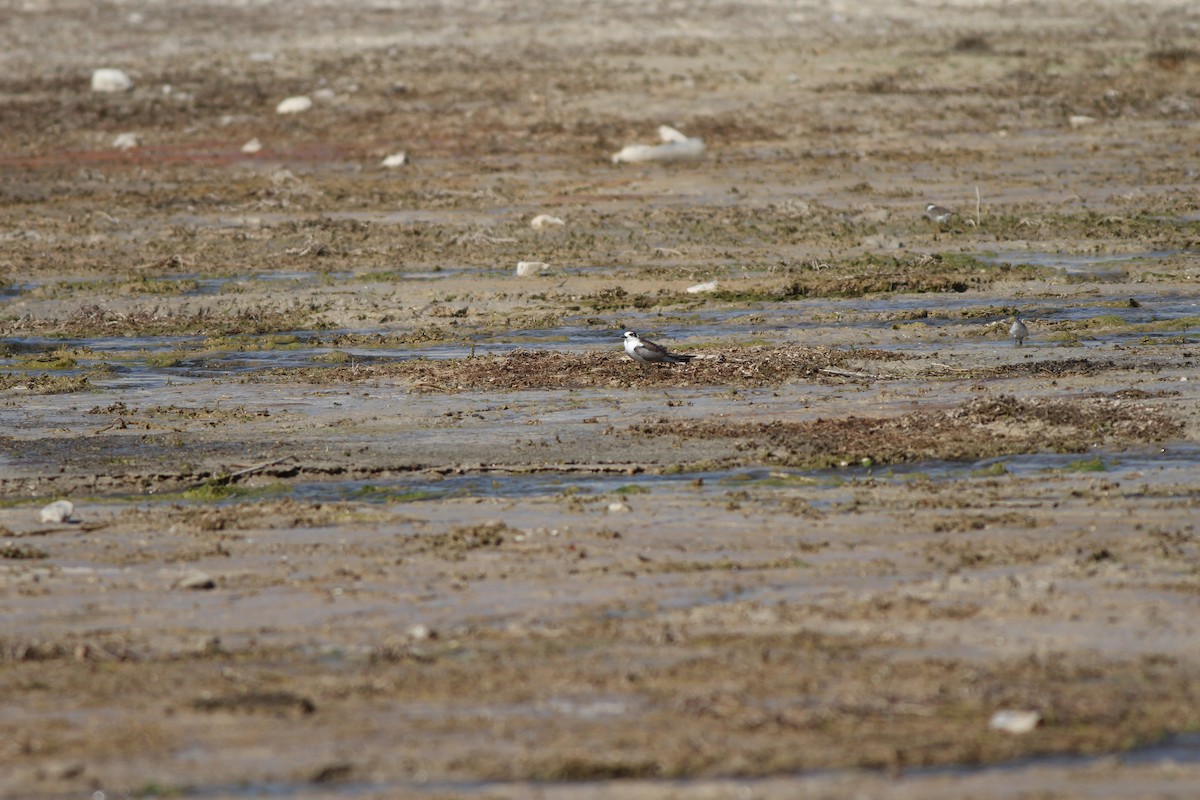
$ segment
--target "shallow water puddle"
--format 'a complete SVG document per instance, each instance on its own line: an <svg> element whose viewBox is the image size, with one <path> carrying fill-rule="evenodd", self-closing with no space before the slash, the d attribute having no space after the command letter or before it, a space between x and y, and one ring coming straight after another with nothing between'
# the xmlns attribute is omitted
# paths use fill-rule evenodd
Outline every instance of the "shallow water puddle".
<svg viewBox="0 0 1200 800"><path fill-rule="evenodd" d="M1097 267L1142 261L1168 258L1186 252L1179 250L1158 250L1120 254L1084 255L1029 251L1013 251L979 256L981 261L991 264L1022 264L1060 269L1070 275L1084 275L1095 276L1102 280L1109 275L1121 279L1125 274L1123 270L1097 269Z"/></svg>
<svg viewBox="0 0 1200 800"><path fill-rule="evenodd" d="M1195 296L1179 294L1132 298L1127 294L1095 293L1072 301L1061 298L1013 299L1004 305L984 305L979 298L960 294L906 295L838 300L821 299L758 304L746 309L708 309L684 312L622 313L621 319L647 333L664 333L681 338L698 339L749 336L780 332L830 330L862 330L877 334L907 328L968 329L1009 322L1015 310L1023 317L1047 321L1084 321L1098 317L1112 317L1129 324L1143 324L1188 318L1200 314L1200 303Z"/></svg>
<svg viewBox="0 0 1200 800"><path fill-rule="evenodd" d="M867 485L1013 478L1038 480L1046 477L1095 474L1113 482L1134 481L1146 486L1189 482L1200 467L1200 445L1179 443L1168 446L1074 454L1030 454L963 462L926 462L880 467L853 465L838 469L794 470L763 466L723 470L631 475L625 472L537 471L514 473L501 470L444 476L421 473L399 478L278 482L256 487L218 486L211 492L202 491L175 493L152 500L144 496L113 497L136 502L189 502L224 505L263 499L288 498L315 503L354 502L373 504L400 504L461 498L512 499L551 498L574 499L581 502L609 503L642 497L683 496L716 500L753 491L756 498L770 502L773 496L802 497L816 510L826 510L847 498L847 491Z"/></svg>
<svg viewBox="0 0 1200 800"><path fill-rule="evenodd" d="M302 797L314 795L349 798L384 792L415 796L509 797L512 792L552 796L557 785L573 790L570 796L582 796L588 787L600 789L612 784L574 781L569 784L483 781L425 781L421 780L374 782L352 780L340 783L269 782L231 786L191 786L172 793L184 797L206 798L225 797ZM1200 734L1184 733L1169 736L1155 744L1129 751L1098 755L1074 756L1041 756L982 766L955 766L914 768L888 773L890 785L894 788L926 778L952 777L959 778L985 777L997 780L1010 780L1021 777L1024 772L1047 766L1082 769L1114 761L1125 766L1162 766L1165 770L1177 765L1200 765ZM635 778L631 791L644 792L647 785L680 792L707 787L712 791L728 790L723 796L751 796L756 786L779 788L780 781L786 781L789 788L798 793L804 793L806 785L812 783L829 790L829 782L843 779L860 779L873 773L867 770L834 770L826 769L793 775L759 778L691 780Z"/></svg>
<svg viewBox="0 0 1200 800"><path fill-rule="evenodd" d="M717 308L678 312L627 312L605 318L580 314L550 328L476 332L464 329L456 341L406 344L397 341L403 334L383 329L298 330L223 337L188 335L60 338L29 336L0 339L0 369L46 370L65 375L88 374L91 383L98 388L153 387L168 381L235 376L275 368L300 368L413 359L460 359L472 356L503 355L517 349L608 350L619 353L622 330L632 328L677 348L690 342L749 338L763 343L793 340L812 331L822 342L860 344L901 351L929 350L932 339L954 338L956 346L974 352L1008 344L1006 322L1014 308L1034 322L1030 346L1059 344L1047 334L1077 336L1070 344L1095 345L1138 339L1147 343L1187 334L1196 328L1188 322L1200 314L1200 304L1194 296L1166 295L1139 299L1098 293L1065 302L1060 298L1023 300L1010 306L981 305L981 298L961 295L907 295L839 300L827 299L758 304L748 308ZM260 276L272 280L324 281L348 275L291 271ZM209 278L196 291L215 292L231 278ZM30 358L64 352L70 359ZM1055 328L1061 323L1082 323L1077 327Z"/></svg>

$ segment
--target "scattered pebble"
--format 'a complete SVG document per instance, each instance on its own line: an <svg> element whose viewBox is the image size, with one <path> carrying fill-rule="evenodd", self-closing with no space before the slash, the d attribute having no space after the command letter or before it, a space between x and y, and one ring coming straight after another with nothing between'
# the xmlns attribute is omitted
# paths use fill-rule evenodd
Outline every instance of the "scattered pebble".
<svg viewBox="0 0 1200 800"><path fill-rule="evenodd" d="M140 145L140 137L135 133L127 132L117 135L113 140L112 147L119 150L128 150L136 148Z"/></svg>
<svg viewBox="0 0 1200 800"><path fill-rule="evenodd" d="M994 713L989 722L989 728L1017 735L1029 733L1035 729L1042 722L1042 715L1036 711L1024 711L1002 710Z"/></svg>
<svg viewBox="0 0 1200 800"><path fill-rule="evenodd" d="M719 287L719 283L716 279L698 284L696 284L687 288L685 292L692 294L706 293L716 291Z"/></svg>
<svg viewBox="0 0 1200 800"><path fill-rule="evenodd" d="M91 79L91 90L95 92L110 93L124 92L132 88L134 82L123 70L112 68L101 68L94 70Z"/></svg>
<svg viewBox="0 0 1200 800"><path fill-rule="evenodd" d="M60 523L68 521L74 513L74 506L72 502L67 500L56 500L43 507L40 512L40 518L42 523Z"/></svg>
<svg viewBox="0 0 1200 800"><path fill-rule="evenodd" d="M610 503L607 507L607 511L610 513L627 513L632 511L631 506L624 502L619 501Z"/></svg>
<svg viewBox="0 0 1200 800"><path fill-rule="evenodd" d="M400 167L408 164L408 158L406 152L400 152L390 155L383 159L382 164L383 167L389 169Z"/></svg>
<svg viewBox="0 0 1200 800"><path fill-rule="evenodd" d="M536 261L522 261L517 263L516 272L517 277L528 277L537 275L550 267L548 263Z"/></svg>
<svg viewBox="0 0 1200 800"><path fill-rule="evenodd" d="M258 138L252 138L241 146L241 152L245 154L253 154L257 153L263 149L263 145Z"/></svg>
<svg viewBox="0 0 1200 800"><path fill-rule="evenodd" d="M635 144L627 146L612 156L612 163L634 163L654 161L669 161L692 160L702 158L705 152L705 145L700 138L690 138L673 128L665 125L659 127L659 136L663 143L658 145L649 145Z"/></svg>
<svg viewBox="0 0 1200 800"><path fill-rule="evenodd" d="M558 217L546 214L539 214L532 219L530 223L531 228L540 231L552 226L561 226L565 225L565 221Z"/></svg>
<svg viewBox="0 0 1200 800"><path fill-rule="evenodd" d="M306 96L295 96L284 99L276 107L276 113L281 114L292 114L301 113L312 108L313 104L312 99Z"/></svg>

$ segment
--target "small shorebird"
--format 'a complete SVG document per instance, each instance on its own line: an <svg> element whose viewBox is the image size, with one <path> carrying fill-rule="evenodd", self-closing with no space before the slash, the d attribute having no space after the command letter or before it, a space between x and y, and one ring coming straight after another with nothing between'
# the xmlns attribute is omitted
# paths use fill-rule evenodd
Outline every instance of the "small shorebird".
<svg viewBox="0 0 1200 800"><path fill-rule="evenodd" d="M691 355L679 355L670 353L666 348L649 340L640 338L635 332L628 331L624 332L624 347L627 354L636 361L647 364L667 363L665 364L685 363L695 357Z"/></svg>
<svg viewBox="0 0 1200 800"><path fill-rule="evenodd" d="M1021 346L1028 335L1028 329L1025 323L1018 317L1014 317L1014 321L1009 330L1009 334L1017 346Z"/></svg>
<svg viewBox="0 0 1200 800"><path fill-rule="evenodd" d="M938 205L933 203L928 203L924 215L928 219L938 225L943 225L949 222L953 216L957 216L957 212Z"/></svg>

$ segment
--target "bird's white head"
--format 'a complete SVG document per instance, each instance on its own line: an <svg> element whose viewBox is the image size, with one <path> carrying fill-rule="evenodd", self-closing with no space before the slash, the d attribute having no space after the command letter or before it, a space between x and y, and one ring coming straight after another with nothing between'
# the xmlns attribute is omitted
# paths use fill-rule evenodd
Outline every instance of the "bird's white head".
<svg viewBox="0 0 1200 800"><path fill-rule="evenodd" d="M926 212L928 213L930 212L937 207L935 203L928 203L926 207Z"/></svg>
<svg viewBox="0 0 1200 800"><path fill-rule="evenodd" d="M633 339L637 339L638 335L632 331L625 331L624 334L624 338L628 340Z"/></svg>

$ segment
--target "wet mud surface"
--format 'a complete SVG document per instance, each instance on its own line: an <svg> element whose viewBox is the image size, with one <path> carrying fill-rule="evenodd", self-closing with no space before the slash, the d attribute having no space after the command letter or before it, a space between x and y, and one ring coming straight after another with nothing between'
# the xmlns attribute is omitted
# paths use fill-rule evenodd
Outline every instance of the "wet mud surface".
<svg viewBox="0 0 1200 800"><path fill-rule="evenodd" d="M1184 4L728 4L584 4L21 4L4 10L0 121L0 781L1 797L760 797L1179 797L1200 794L1200 572L1199 213L1194 153L1200 55L1189 43L1200 16ZM706 142L699 162L612 164L627 143L653 143L662 123ZM695 357L687 365L642 366L623 355L625 329ZM124 68L135 86L111 95L88 89L93 68ZM989 726L996 711L1037 711L1038 726L1018 735ZM41 519L42 506L61 497L75 504L69 520ZM311 96L311 110L283 116L274 107L290 95ZM922 216L927 202L958 212L942 224ZM1021 347L1007 333L1018 314L1031 331ZM540 273L517 278L517 262L544 262ZM532 228L539 213L565 223Z"/></svg>

